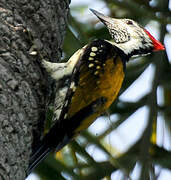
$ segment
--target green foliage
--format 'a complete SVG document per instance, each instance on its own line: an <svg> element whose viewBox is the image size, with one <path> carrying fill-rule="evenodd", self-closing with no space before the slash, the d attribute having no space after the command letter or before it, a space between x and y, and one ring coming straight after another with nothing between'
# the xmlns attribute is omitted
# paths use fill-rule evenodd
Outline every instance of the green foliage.
<svg viewBox="0 0 171 180"><path fill-rule="evenodd" d="M146 57L139 58L139 60L128 64L125 79L121 90L120 95L135 82L135 81L147 68L150 64L154 64L155 71L153 79L151 91L135 102L123 102L118 99L110 108L110 114L117 114L117 121L113 122L100 134L95 136L87 131L84 131L79 138L71 143L67 151L64 147L64 159L61 155L56 157L51 155L34 171L40 176L42 180L56 180L72 179L79 180L98 180L104 178L111 179L111 174L119 170L125 179L131 179L131 173L138 163L142 168L138 178L147 180L157 178L155 168L158 164L161 168L161 172L164 168L171 169L171 151L166 150L164 146L160 148L157 142L158 133L157 128L159 122L157 117L162 117L162 121L167 127L163 131L167 129L170 133L171 115L170 111L171 105L171 78L167 78L171 71L170 64L166 52L159 52L155 55L151 55ZM159 25L160 40L163 41L166 34L168 33L166 29L167 24L171 23L171 18L167 0L141 1L143 0L100 0L106 4L111 16L120 17L126 17L134 19L143 25L148 24L151 20L156 21ZM149 110L149 113L147 117L147 126L138 141L134 143L130 148L123 153L117 152L115 147L106 141L106 137L124 122L126 122L128 118L143 106L147 106ZM110 39L109 34L104 26L97 28L95 26L97 20L88 21L86 22L80 21L82 16L76 18L71 15L63 47L64 55L65 53L64 60L65 62L73 53L91 40L97 38L106 39ZM93 145L106 155L107 160L102 162L95 161L92 155L89 154L86 149L89 145ZM163 90L163 106L157 104L157 88L160 86ZM78 5L78 6L71 8L71 12L76 13L82 13L86 10L88 6Z"/></svg>

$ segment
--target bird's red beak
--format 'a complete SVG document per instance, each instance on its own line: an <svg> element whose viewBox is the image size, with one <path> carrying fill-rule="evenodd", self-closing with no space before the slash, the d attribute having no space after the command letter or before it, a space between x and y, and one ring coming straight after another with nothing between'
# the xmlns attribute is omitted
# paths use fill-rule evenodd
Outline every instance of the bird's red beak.
<svg viewBox="0 0 171 180"><path fill-rule="evenodd" d="M165 47L157 40L145 29L144 30L148 35L152 41L154 46L154 50L153 48L154 51L165 50Z"/></svg>

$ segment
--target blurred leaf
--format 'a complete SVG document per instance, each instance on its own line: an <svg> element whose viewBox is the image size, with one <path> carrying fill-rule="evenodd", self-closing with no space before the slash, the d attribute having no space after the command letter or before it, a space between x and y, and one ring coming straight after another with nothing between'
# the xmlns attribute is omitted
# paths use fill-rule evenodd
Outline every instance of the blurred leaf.
<svg viewBox="0 0 171 180"><path fill-rule="evenodd" d="M164 168L170 169L171 171L171 151L168 151L163 148L156 145L152 145L151 150L150 148L150 153L152 157L153 162L163 167Z"/></svg>
<svg viewBox="0 0 171 180"><path fill-rule="evenodd" d="M122 88L120 92L120 94L124 92L139 76L143 73L151 62L152 58L150 59L151 58L146 58L142 59L142 57L138 62L134 64L134 62L132 65L128 65L128 66L125 73L125 77Z"/></svg>
<svg viewBox="0 0 171 180"><path fill-rule="evenodd" d="M98 166L99 168L95 170L95 169L90 173L84 177L79 180L98 180L104 178L106 176L110 176L112 172L116 171L117 169L109 162L102 162L98 163Z"/></svg>
<svg viewBox="0 0 171 180"><path fill-rule="evenodd" d="M51 154L51 155L47 156L49 157L45 159L35 170L35 172L39 174L39 176L43 177L44 179L44 177L49 178L49 180L60 178L62 179L61 173L63 172L64 174L64 172L70 176L74 178L74 180L79 180L79 176L78 176L71 170L73 169L66 166L62 163L53 157L55 156ZM47 178L46 180L48 180Z"/></svg>
<svg viewBox="0 0 171 180"><path fill-rule="evenodd" d="M85 11L85 9L88 9L88 5L74 5L76 6L72 6L71 10L74 12L81 13Z"/></svg>

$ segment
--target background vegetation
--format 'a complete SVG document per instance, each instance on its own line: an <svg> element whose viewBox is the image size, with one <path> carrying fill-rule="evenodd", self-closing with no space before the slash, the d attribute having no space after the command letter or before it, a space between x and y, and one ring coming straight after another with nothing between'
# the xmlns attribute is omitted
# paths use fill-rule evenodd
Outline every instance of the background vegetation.
<svg viewBox="0 0 171 180"><path fill-rule="evenodd" d="M169 24L171 24L171 14L168 0L99 0L96 2L97 6L96 10L114 17L120 18L125 17L135 20L144 26L151 23L157 33L158 38L161 42L165 42L166 52L157 52L149 56L138 58L127 65L126 77L121 90L120 96L135 82L148 67L152 64L155 73L148 74L152 79L151 90L140 98L132 102L124 101L119 98L114 102L109 111L110 115L116 114L114 122L106 113L101 120L105 119L106 125L101 132L97 134L89 131L84 131L76 140L71 143L60 152L55 155L51 154L34 172L43 180L57 180L72 179L76 180L123 179L139 179L143 180L154 179L159 179L162 172L166 169L171 170L171 141L170 137L171 127L171 68L168 56L171 44L166 38L169 38L171 30ZM84 11L88 9L88 6L79 4L71 7L71 13L63 50L63 60L67 60L75 51L92 40L97 38L106 39L110 39L109 33L105 27L101 25L96 25L99 19L93 18L84 20ZM106 137L112 137L112 133L124 123L127 122L128 118L135 113L142 107L148 108L148 112L146 118L146 126L138 139L127 149L122 152L116 147ZM99 10L97 4L104 2L105 13L102 8ZM97 160L94 156L105 156L104 160ZM93 154L88 151L89 146L94 147ZM136 129L136 123L140 123L136 120L135 127L129 131L133 131ZM158 90L162 95L159 102ZM134 93L131 98L134 99Z"/></svg>

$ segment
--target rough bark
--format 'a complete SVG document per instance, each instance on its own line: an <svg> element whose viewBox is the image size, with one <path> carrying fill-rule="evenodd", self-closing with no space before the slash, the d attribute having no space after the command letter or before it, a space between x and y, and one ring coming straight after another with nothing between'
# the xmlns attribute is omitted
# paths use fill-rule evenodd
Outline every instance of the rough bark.
<svg viewBox="0 0 171 180"><path fill-rule="evenodd" d="M69 3L69 0L35 0L0 0L0 179L9 180L9 179L22 180L25 178L25 170L28 165L29 160L29 156L31 152L34 136L40 136L40 122L44 121L45 111L45 106L48 97L46 89L48 87L47 78L47 74L44 73L38 62L38 60L42 57L29 55L29 50L34 43L42 56L49 60L58 61L61 56L61 47L63 40L65 29ZM33 42L30 40L29 33L32 36ZM38 133L33 134L33 130ZM30 33L27 32L28 29Z"/></svg>

